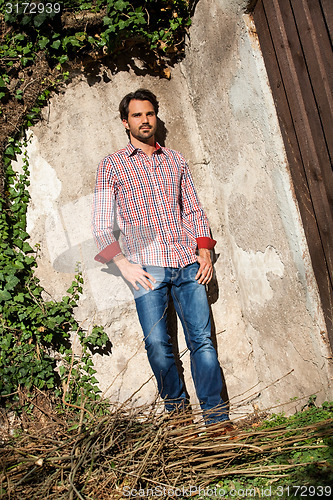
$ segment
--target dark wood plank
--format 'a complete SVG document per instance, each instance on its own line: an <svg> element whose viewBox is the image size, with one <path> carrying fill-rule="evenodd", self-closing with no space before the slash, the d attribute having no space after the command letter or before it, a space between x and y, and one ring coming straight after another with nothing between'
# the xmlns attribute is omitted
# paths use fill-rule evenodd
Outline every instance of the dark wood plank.
<svg viewBox="0 0 333 500"><path fill-rule="evenodd" d="M320 0L320 4L322 9L323 15L330 37L331 45L333 42L333 9L332 0Z"/></svg>
<svg viewBox="0 0 333 500"><path fill-rule="evenodd" d="M332 280L333 278L333 219L332 210L326 186L324 171L324 166L330 163L326 145L308 72L289 0L264 0L263 3L285 88L305 171L323 247L327 266Z"/></svg>
<svg viewBox="0 0 333 500"><path fill-rule="evenodd" d="M332 287L317 223L305 171L293 120L279 64L262 0L259 0L254 11L253 15L274 99L287 154L296 195L308 244L313 267L319 289L329 337L333 348L333 320L332 316L333 304L333 296ZM282 42L280 39L280 51Z"/></svg>
<svg viewBox="0 0 333 500"><path fill-rule="evenodd" d="M311 85L321 122L326 144L330 157L330 162L325 162L321 164L322 169L327 168L326 183L327 191L331 198L330 200L333 207L333 181L332 170L333 148L333 128L332 124L333 110L333 52L320 5L317 0L292 0L291 5L306 64ZM331 5L333 10L333 0Z"/></svg>

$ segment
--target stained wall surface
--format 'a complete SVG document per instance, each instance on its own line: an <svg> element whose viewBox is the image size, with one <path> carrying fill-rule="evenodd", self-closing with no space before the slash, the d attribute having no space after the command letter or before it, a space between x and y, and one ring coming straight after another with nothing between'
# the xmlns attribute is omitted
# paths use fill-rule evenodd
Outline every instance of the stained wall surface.
<svg viewBox="0 0 333 500"><path fill-rule="evenodd" d="M29 151L31 171L31 201L28 220L32 241L41 245L38 273L44 287L53 298L60 298L71 284L76 263L80 262L85 281L84 292L76 315L86 329L100 323L104 326L113 345L110 355L93 355L101 390L114 402L130 401L135 405L153 401L156 396L156 386L147 360L131 291L113 265L103 266L93 260L97 252L91 235L90 220L91 203L97 165L104 156L124 146L128 140L117 112L119 102L126 93L140 87L150 88L160 100L160 117L165 127L166 145L182 152L188 160L200 198L209 218L216 245L215 279L208 290L213 320L213 329L234 417L258 409L275 407L275 411L291 411L304 405L310 395L317 393L319 402L332 397L330 357L319 298L285 155L277 118L259 46L250 17L244 13L245 0L200 0L196 7L184 61L172 68L170 80L148 75L139 76L131 69L113 74L108 67L103 67L94 82L83 72L74 76L63 92L53 96L41 122L33 128ZM189 360L181 328L178 324L178 341L187 386L194 404L196 399L190 375Z"/></svg>

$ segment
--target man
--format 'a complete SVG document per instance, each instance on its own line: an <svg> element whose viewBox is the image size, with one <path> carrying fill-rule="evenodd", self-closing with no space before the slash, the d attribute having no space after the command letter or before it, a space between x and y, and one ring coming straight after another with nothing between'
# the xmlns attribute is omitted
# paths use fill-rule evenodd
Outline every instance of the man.
<svg viewBox="0 0 333 500"><path fill-rule="evenodd" d="M155 139L157 125L158 103L154 94L145 89L139 89L123 97L119 107L121 119L131 142L123 149L104 158L98 168L94 199L93 220L93 233L100 252L95 258L99 262L106 263L113 260L126 280L132 285L139 319L142 327L149 361L157 381L158 389L168 411L185 408L188 404L183 383L177 369L167 328L166 316L170 292L176 311L181 320L191 359L191 370L197 394L206 424L229 420L226 406L221 397L222 385L221 371L211 337L210 316L205 287L214 275L210 252L216 243L211 237L207 219L198 199L186 161L180 153L160 146ZM113 233L115 217L120 230L119 243Z"/></svg>

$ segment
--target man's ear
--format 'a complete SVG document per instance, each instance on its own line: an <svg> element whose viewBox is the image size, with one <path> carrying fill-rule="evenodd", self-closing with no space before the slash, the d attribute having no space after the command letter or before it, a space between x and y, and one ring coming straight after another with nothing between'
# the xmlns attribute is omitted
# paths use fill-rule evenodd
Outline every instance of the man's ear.
<svg viewBox="0 0 333 500"><path fill-rule="evenodd" d="M126 119L122 119L122 122L126 129L129 130L128 121Z"/></svg>

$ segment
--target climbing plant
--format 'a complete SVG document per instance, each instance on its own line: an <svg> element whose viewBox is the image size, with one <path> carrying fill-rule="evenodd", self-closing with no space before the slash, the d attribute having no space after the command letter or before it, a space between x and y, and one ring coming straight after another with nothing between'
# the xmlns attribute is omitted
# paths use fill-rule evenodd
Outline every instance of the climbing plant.
<svg viewBox="0 0 333 500"><path fill-rule="evenodd" d="M82 0L43 1L0 0L1 41L0 50L0 121L1 128L0 145L2 160L2 182L0 193L0 403L15 399L23 387L28 391L49 389L63 395L63 402L79 407L99 397L99 390L91 355L95 347L104 348L108 339L103 329L95 325L89 332L83 330L75 319L74 311L82 291L83 281L81 273L77 272L67 294L59 301L49 300L35 273L39 250L30 246L26 223L29 194L29 159L26 153L26 129L39 120L39 114L52 92L65 82L73 64L86 58L96 63L137 45L145 47L155 58L157 71L164 70L167 63L182 55L185 32L190 23L190 4L185 0L94 0L86 2ZM15 172L11 164L19 155L24 159L21 173ZM80 342L80 357L72 349L73 336Z"/></svg>
<svg viewBox="0 0 333 500"><path fill-rule="evenodd" d="M106 332L95 326L90 334L81 330L72 313L82 290L83 279L80 273L76 274L71 286L61 301L44 300L44 291L34 272L37 265L38 247L33 250L28 241L29 236L26 230L27 205L29 201L28 158L26 152L27 141L20 142L10 138L5 152L6 180L9 203L0 197L0 333L0 396L16 396L20 388L30 389L34 388L55 390L60 387L61 377L67 390L63 401L78 405L86 398L94 400L98 395L97 380L94 376L95 372L88 349L97 346L103 347L107 340ZM83 351L80 357L75 359L71 347L70 338L75 333L78 337ZM17 153L23 156L22 173L18 174L12 169L11 162ZM54 352L60 355L61 362L59 372L55 371Z"/></svg>
<svg viewBox="0 0 333 500"><path fill-rule="evenodd" d="M155 53L156 57L171 57L182 53L184 33L190 24L189 2L185 0L95 0L88 2L80 0L48 0L32 2L21 0L0 0L0 11L7 28L3 34L3 44L1 50L2 58L8 68L13 67L18 60L24 67L32 62L41 49L53 64L62 64L75 56L81 58L85 54L91 54L96 58L112 54L117 50L126 48L126 41L136 45L142 44ZM8 82L4 80L1 85L5 89Z"/></svg>

